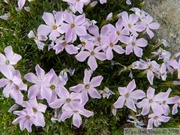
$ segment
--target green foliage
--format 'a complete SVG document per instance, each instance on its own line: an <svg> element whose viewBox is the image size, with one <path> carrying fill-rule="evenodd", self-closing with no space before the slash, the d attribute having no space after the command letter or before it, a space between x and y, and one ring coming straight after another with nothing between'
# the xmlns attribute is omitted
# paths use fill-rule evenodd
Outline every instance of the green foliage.
<svg viewBox="0 0 180 135"><path fill-rule="evenodd" d="M127 125L128 114L130 113L126 107L117 111L117 115L113 116L112 112L113 104L118 98L118 93L117 88L125 86L132 80L128 78L129 70L125 71L118 75L124 68L130 66L134 61L138 60L133 53L128 56L115 54L114 58L113 60L120 63L125 66L116 65L112 66L110 61L98 62L99 68L93 74L92 76L103 75L104 79L99 89L103 89L105 86L111 89L116 94L111 96L109 99L103 99L99 100L91 98L85 107L86 108L94 112L94 116L89 118L83 117L83 121L82 126L78 129L72 125L72 120L68 119L64 122L57 122L55 123L51 122L51 117L55 114L49 107L45 114L46 126L43 128L33 126L33 132L29 134L26 130L22 131L19 129L19 125L11 125L12 121L16 118L16 116L8 112L9 108L14 104L14 101L8 98L3 97L2 93L0 93L0 115L1 119L0 124L0 132L3 135L8 135L10 134L17 135L21 134L26 135L76 135L116 135L123 134L123 127L133 127L132 124ZM29 72L34 72L35 65L38 64L47 72L52 68L58 73L65 68L69 68L76 69L75 74L68 82L67 87L68 88L82 82L83 78L84 69L88 67L86 63L79 63L74 57L64 52L57 55L52 50L48 51L47 47L42 51L38 50L37 46L33 40L28 38L27 35L30 30L36 31L36 30L40 24L44 23L42 19L43 12L51 12L54 10L59 11L67 8L67 4L59 0L36 0L32 2L26 2L26 5L30 7L30 12L23 10L19 12L14 8L17 7L17 1L12 1L7 4L0 2L0 15L9 12L11 15L9 21L0 20L0 52L2 53L6 46L11 45L16 53L22 55L23 59L17 64L17 69L21 71L22 76ZM125 0L108 0L109 3L103 5L99 4L93 8L87 6L85 7L86 17L97 21L97 25L102 26L108 22L105 19L110 12L113 12L114 16L113 20L109 22L113 24L117 21L116 15L123 11L129 12L130 7L137 7L142 8L142 0L132 0L133 5L129 6L125 4ZM145 90L149 87L146 75L142 75L140 71L135 70L133 75L137 78L136 80L137 88ZM164 82L155 79L155 83L153 87L157 88L157 93L161 91L166 91L168 87ZM163 125L163 127L178 127L179 117L175 116L169 123ZM150 49L153 50L153 43L149 42L150 46L145 49L143 59L150 55ZM173 87L178 90L180 88ZM170 81L172 78L168 78Z"/></svg>

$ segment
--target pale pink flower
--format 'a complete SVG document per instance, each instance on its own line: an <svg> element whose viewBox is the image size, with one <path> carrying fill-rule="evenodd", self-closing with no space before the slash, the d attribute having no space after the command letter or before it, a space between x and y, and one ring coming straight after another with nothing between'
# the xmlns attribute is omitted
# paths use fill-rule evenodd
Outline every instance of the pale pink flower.
<svg viewBox="0 0 180 135"><path fill-rule="evenodd" d="M129 9L134 12L139 18L140 20L147 16L149 14L147 13L143 10L140 9L136 7Z"/></svg>
<svg viewBox="0 0 180 135"><path fill-rule="evenodd" d="M137 37L138 35L137 31L138 32L142 32L145 28L146 27L142 24L137 24L139 19L137 15L133 14L128 15L128 13L127 12L123 12L121 15L122 19L122 23L125 28L126 29L130 32L132 32L130 33L134 35L133 36Z"/></svg>
<svg viewBox="0 0 180 135"><path fill-rule="evenodd" d="M132 37L134 36L130 37L130 42L127 44L126 49L126 55L128 55L132 52L134 52L137 57L142 57L143 53L143 49L142 51L141 47L146 47L147 45L147 40L146 40L143 38L136 39L136 37Z"/></svg>
<svg viewBox="0 0 180 135"><path fill-rule="evenodd" d="M3 95L6 97L10 97L9 96L14 99L16 103L20 104L23 100L23 96L24 97L22 93L20 92L23 90L27 90L27 85L22 82L21 76L19 71L17 70L11 70L7 68L8 69L3 68L5 69L1 69L2 74L7 78L4 78L0 79L0 88L4 87L3 91Z"/></svg>
<svg viewBox="0 0 180 135"><path fill-rule="evenodd" d="M111 33L115 33L120 41L123 43L128 44L130 39L129 39L128 35L129 37L129 32L126 28L125 30L124 27L122 23L122 19L120 18L119 18L115 25L115 28L112 24L108 24L107 26L111 32Z"/></svg>
<svg viewBox="0 0 180 135"><path fill-rule="evenodd" d="M141 59L140 61L136 62L136 63L133 68L134 69L136 69L145 70L145 71L147 74L147 78L151 85L153 85L154 74L157 74L158 76L160 66L157 62L153 60L152 62L150 59L147 59L147 62Z"/></svg>
<svg viewBox="0 0 180 135"><path fill-rule="evenodd" d="M72 14L65 12L64 15L64 21L67 23L63 23L61 28L65 31L66 35L66 38L70 39L70 41L74 42L77 38L77 34L80 38L82 36L86 36L87 34L86 28L85 25L86 21L87 21L85 17L85 14L80 15L76 16Z"/></svg>
<svg viewBox="0 0 180 135"><path fill-rule="evenodd" d="M103 4L107 3L107 0L99 0L100 3Z"/></svg>
<svg viewBox="0 0 180 135"><path fill-rule="evenodd" d="M163 114L161 113L151 113L153 114L149 114L148 117L149 118L148 122L147 129L153 129L153 123L155 127L159 127L161 124L161 122L168 122L169 121L171 117L161 115Z"/></svg>
<svg viewBox="0 0 180 135"><path fill-rule="evenodd" d="M45 11L42 17L46 24L47 25L43 24L42 24L38 27L37 34L40 35L46 36L49 35L50 40L54 41L58 38L57 37L61 36L59 35L65 32L61 29L61 24L62 24L64 20L63 15L65 14L62 12L57 12L54 14L46 12Z"/></svg>
<svg viewBox="0 0 180 135"><path fill-rule="evenodd" d="M170 98L171 102L174 103L172 110L172 114L174 115L178 113L178 108L180 108L180 97L179 96L175 96L175 97Z"/></svg>
<svg viewBox="0 0 180 135"><path fill-rule="evenodd" d="M118 100L115 102L113 106L116 108L123 108L124 104L130 109L136 112L136 106L135 108L136 101L139 99L143 99L141 98L145 97L145 93L141 90L137 90L133 91L136 87L135 81L134 79L126 86L128 87L119 87L118 90L121 96L119 96Z"/></svg>
<svg viewBox="0 0 180 135"><path fill-rule="evenodd" d="M171 61L170 65L176 70L177 70L178 74L178 79L180 79L180 57L178 61L175 60Z"/></svg>
<svg viewBox="0 0 180 135"><path fill-rule="evenodd" d="M79 84L75 86L69 88L69 90L76 92L79 92L77 93L81 92L82 96L82 104L85 104L88 100L88 94L89 94L91 98L96 98L100 99L101 97L101 96L95 88L96 87L100 86L101 83L103 79L103 76L98 76L94 77L90 80L92 74L91 73L91 72L86 69L85 69L84 73L84 77L83 82L82 84Z"/></svg>
<svg viewBox="0 0 180 135"><path fill-rule="evenodd" d="M33 113L34 111L34 116L35 120L34 123L36 126L40 126L44 127L45 126L45 122L43 112L44 114L47 107L46 105L39 103L37 101L36 97L33 98L28 101L25 101L23 104L26 108L31 109L32 109Z"/></svg>
<svg viewBox="0 0 180 135"><path fill-rule="evenodd" d="M22 59L22 56L18 54L14 53L11 46L7 46L4 50L5 54L5 57L1 52L0 55L0 71L2 67L3 68L7 68L14 69L14 67L13 66L17 64L18 61Z"/></svg>
<svg viewBox="0 0 180 135"><path fill-rule="evenodd" d="M82 51L81 51L75 56L78 61L83 62L88 58L86 57L90 57L88 59L88 64L93 71L96 70L96 69L98 66L96 59L98 59L102 61L106 60L106 54L103 52L101 52L101 47L94 47L94 44L88 44L87 46L86 44L86 49L85 49Z"/></svg>
<svg viewBox="0 0 180 135"><path fill-rule="evenodd" d="M83 8L85 4L86 6L89 2L90 4L90 0L71 0L69 1L70 7L70 9L75 13L77 10L81 15L83 12Z"/></svg>
<svg viewBox="0 0 180 135"><path fill-rule="evenodd" d="M33 73L29 73L24 76L25 79L29 82L33 83L35 84L31 86L28 91L28 96L30 99L35 97L42 98L40 99L46 98L47 100L51 99L51 98L52 91L51 94L47 93L47 91L45 89L48 87L50 87L49 79L51 78L47 77L43 69L38 65L37 64L35 68L36 72L37 75L36 75ZM50 89L49 91L51 91Z"/></svg>
<svg viewBox="0 0 180 135"><path fill-rule="evenodd" d="M97 45L101 45L102 38L109 35L110 31L108 27L108 25L104 25L101 29L99 33L99 27L95 25L93 25L88 28L89 33L93 35L94 37L95 38L91 38L91 42L92 40L95 44L95 45L99 46Z"/></svg>
<svg viewBox="0 0 180 135"><path fill-rule="evenodd" d="M34 113L32 109L27 108L25 109L21 110L23 111L14 111L13 113L19 116L18 117L18 118L15 119L12 123L12 124L16 124L19 123L21 131L22 130L26 129L25 128L29 131L27 132L32 132L32 125L35 124L36 119L35 118Z"/></svg>
<svg viewBox="0 0 180 135"><path fill-rule="evenodd" d="M59 89L59 91L58 95L60 98L61 99L56 99L56 100L50 103L50 107L53 108L60 108L63 104L63 106L70 105L73 103L80 102L81 102L81 94L79 93L73 93L75 92L69 93L68 90L63 86L62 85Z"/></svg>
<svg viewBox="0 0 180 135"><path fill-rule="evenodd" d="M73 122L72 122L74 126L76 126L78 129L82 123L82 120L81 115L86 116L84 117L88 117L93 116L94 113L90 111L85 109L83 105L79 104L71 104L73 105L69 106L68 105L63 107L62 111L62 115L61 116L60 121L65 121L66 119L71 117L72 115L73 117Z"/></svg>
<svg viewBox="0 0 180 135"><path fill-rule="evenodd" d="M110 90L110 89L106 87L102 90L99 90L99 93L102 94L103 98L105 98L109 99L110 96L114 94L116 94Z"/></svg>
<svg viewBox="0 0 180 135"><path fill-rule="evenodd" d="M160 25L158 23L154 22L153 21L153 17L148 14L147 16L142 19L142 22L145 26L145 30L151 39L152 38L154 37L154 32L153 34L152 30L156 30L159 29Z"/></svg>
<svg viewBox="0 0 180 135"><path fill-rule="evenodd" d="M106 56L108 60L112 60L114 56L113 54L113 50L114 51L119 54L123 54L125 52L123 48L118 44L116 43L118 43L118 39L116 35L114 34L116 33L110 33L112 34L108 34L110 35L102 38L102 43L101 43L105 53L106 53Z"/></svg>
<svg viewBox="0 0 180 135"><path fill-rule="evenodd" d="M42 35L37 35L39 34L35 35L33 31L30 31L28 34L28 35L29 38L33 38L34 40L37 45L38 49L43 50L44 49L45 43L41 42L43 41L46 41L47 39L47 37Z"/></svg>
<svg viewBox="0 0 180 135"><path fill-rule="evenodd" d="M142 108L142 112L141 113L142 115L146 115L150 112L150 108L151 108L153 112L160 113L164 112L163 111L163 109L161 105L160 104L164 96L162 93L160 93L156 95L155 94L155 89L151 87L149 87L147 91L146 99L145 97L141 102L137 103L137 107L140 108Z"/></svg>
<svg viewBox="0 0 180 135"><path fill-rule="evenodd" d="M54 47L53 45L53 50L57 51L56 52L56 54L57 54L63 51L63 50L67 50L65 51L69 54L77 54L78 52L77 46L76 48L71 42L71 38L70 37L66 35L66 36L65 40L61 40L61 39L56 41L56 45Z"/></svg>

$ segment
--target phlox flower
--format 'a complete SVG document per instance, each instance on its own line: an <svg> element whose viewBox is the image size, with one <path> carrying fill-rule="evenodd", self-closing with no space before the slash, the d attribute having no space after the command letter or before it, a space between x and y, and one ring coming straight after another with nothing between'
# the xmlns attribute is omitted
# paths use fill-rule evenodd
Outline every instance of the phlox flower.
<svg viewBox="0 0 180 135"><path fill-rule="evenodd" d="M68 74L67 74L68 72L70 76L73 76L75 71L75 69L68 69L66 68L64 69L60 72L59 77L62 82L63 86L64 85L67 83L68 79Z"/></svg>
<svg viewBox="0 0 180 135"><path fill-rule="evenodd" d="M178 61L175 60L170 63L171 66L176 70L177 70L178 74L178 79L180 79L180 57Z"/></svg>
<svg viewBox="0 0 180 135"><path fill-rule="evenodd" d="M64 21L66 22L61 25L63 27L60 27L64 30L66 34L66 38L70 39L68 40L74 42L77 38L77 34L80 38L82 36L86 36L87 34L86 28L85 25L86 21L87 21L85 17L85 14L80 15L76 16L70 13L66 12L64 14Z"/></svg>
<svg viewBox="0 0 180 135"><path fill-rule="evenodd" d="M45 85L43 85L43 91L41 91L41 96L45 98L49 104L52 102L53 102L57 99L57 95L59 95L60 90L61 86L65 85L64 84L64 80L60 80L62 79L58 76L57 75L53 69L51 69L45 76L46 79L44 81L46 82L43 82L47 84Z"/></svg>
<svg viewBox="0 0 180 135"><path fill-rule="evenodd" d="M163 114L161 113L151 113L153 114L149 114L148 117L149 118L148 122L147 129L153 129L153 123L155 127L159 127L161 124L161 122L168 122L169 121L171 117L161 115Z"/></svg>
<svg viewBox="0 0 180 135"><path fill-rule="evenodd" d="M103 98L107 98L108 99L111 95L116 94L110 90L110 89L106 87L102 90L99 90L99 93L102 94Z"/></svg>
<svg viewBox="0 0 180 135"><path fill-rule="evenodd" d="M135 117L140 115L133 116L131 115L128 116L129 120L128 118L127 122L133 123L135 127L139 128L143 128L141 127L146 125L144 123L143 120L139 120Z"/></svg>
<svg viewBox="0 0 180 135"><path fill-rule="evenodd" d="M96 59L98 59L102 61L106 60L106 55L103 51L102 53L101 50L103 48L99 47L93 47L96 45L92 44L88 44L87 46L86 44L86 49L81 51L75 56L78 61L83 62L88 58L86 57L90 57L88 59L88 64L91 69L91 70L95 71L98 66Z"/></svg>
<svg viewBox="0 0 180 135"><path fill-rule="evenodd" d="M151 85L153 85L154 74L158 74L159 73L159 69L160 65L155 61L154 60L152 61L149 59L147 59L147 62L141 59L140 61L136 62L135 66L132 68L135 69L145 70L145 71L147 74L147 78Z"/></svg>
<svg viewBox="0 0 180 135"><path fill-rule="evenodd" d="M63 106L70 105L73 103L80 102L81 102L81 94L79 93L75 93L73 92L69 93L67 89L63 86L62 85L59 89L59 91L58 95L60 98L61 99L57 99L49 104L51 108L60 108L63 104Z"/></svg>
<svg viewBox="0 0 180 135"><path fill-rule="evenodd" d="M82 123L82 120L81 115L86 116L84 117L88 117L93 116L93 112L90 111L85 109L83 105L79 104L71 104L73 105L69 106L68 105L63 107L62 111L62 115L61 116L60 121L65 121L66 119L71 117L72 115L73 117L73 125L77 127L78 129Z"/></svg>
<svg viewBox="0 0 180 135"><path fill-rule="evenodd" d="M126 55L128 55L132 52L134 52L137 57L142 57L143 53L143 49L142 51L141 47L146 47L147 45L147 40L146 40L143 38L136 39L136 37L132 37L134 36L130 37L130 42L127 44L126 49Z"/></svg>
<svg viewBox="0 0 180 135"><path fill-rule="evenodd" d="M13 113L19 116L18 117L18 118L15 119L12 123L12 124L16 124L19 123L21 131L22 130L26 129L25 128L29 131L27 132L32 132L32 125L35 124L35 120L36 122L33 110L29 108L25 108L27 109L23 109L22 111L14 111Z"/></svg>
<svg viewBox="0 0 180 135"><path fill-rule="evenodd" d="M175 96L175 97L170 98L171 102L175 103L174 104L172 110L172 114L174 115L178 113L178 108L180 108L180 97L179 96Z"/></svg>
<svg viewBox="0 0 180 135"><path fill-rule="evenodd" d="M77 46L80 50L81 51L82 51L87 48L86 47L89 43L89 45L93 45L93 40L94 38L88 34L88 35L84 37L80 37L80 39L81 43L78 45Z"/></svg>
<svg viewBox="0 0 180 135"><path fill-rule="evenodd" d="M36 97L33 98L28 101L25 101L23 104L26 108L31 109L34 113L34 119L35 117L34 123L36 126L40 126L44 127L45 125L44 117L43 112L44 114L47 107L46 105L39 103L37 101Z"/></svg>
<svg viewBox="0 0 180 135"><path fill-rule="evenodd" d="M115 25L115 28L112 24L108 24L107 26L111 32L111 33L115 33L117 36L120 42L127 44L128 44L130 39L129 39L128 35L129 37L129 32L126 28L125 30L124 27L122 23L122 19L120 18L119 18Z"/></svg>
<svg viewBox="0 0 180 135"><path fill-rule="evenodd" d="M71 0L69 1L70 7L70 9L75 13L77 10L81 15L83 12L83 8L85 4L86 6L89 2L90 4L90 0Z"/></svg>
<svg viewBox="0 0 180 135"><path fill-rule="evenodd" d="M1 52L0 55L0 72L2 67L2 69L5 68L9 68L14 69L14 67L13 66L17 64L18 61L22 59L22 56L18 54L14 53L11 46L7 46L4 50L5 54L4 56Z"/></svg>
<svg viewBox="0 0 180 135"><path fill-rule="evenodd" d="M49 82L51 77L49 77L49 75L51 76L50 74L46 75L43 69L38 65L36 65L35 70L36 71L36 75L33 73L29 73L24 76L25 79L29 82L33 83L34 85L31 86L28 91L28 98L30 99L36 97L41 98L39 99L44 99L44 98L48 100L50 100L52 95L52 90L49 90L48 94L46 88L52 89L51 88L51 86ZM55 86L53 86L52 88L53 90Z"/></svg>
<svg viewBox="0 0 180 135"><path fill-rule="evenodd" d="M95 87L100 86L101 83L103 79L103 76L98 76L94 77L90 80L92 74L91 73L91 72L86 69L85 69L84 73L84 77L83 82L82 84L79 84L75 86L69 88L70 91L73 91L78 93L81 92L82 96L81 95L82 99L82 104L85 104L88 100L88 94L89 94L91 98L96 98L100 99L101 97L101 96L95 88Z"/></svg>
<svg viewBox="0 0 180 135"><path fill-rule="evenodd" d="M65 14L62 12L57 12L54 14L46 12L44 12L42 17L46 24L45 26L45 24L41 24L38 28L37 33L39 35L45 36L49 35L50 40L54 41L58 38L57 37L61 36L59 35L64 33L64 32L61 28L61 26L64 20L63 15Z"/></svg>
<svg viewBox="0 0 180 135"><path fill-rule="evenodd" d="M101 29L99 33L99 27L97 25L93 25L88 28L88 32L94 36L94 38L91 38L91 42L92 40L94 44L98 46L99 45L101 45L102 37L109 35L110 32L108 27L106 26L108 25L104 25Z"/></svg>
<svg viewBox="0 0 180 135"><path fill-rule="evenodd" d="M139 19L137 15L133 14L128 15L128 13L127 12L123 12L121 15L122 19L122 23L125 28L126 29L130 32L131 32L132 35L136 37L138 36L138 33L136 32L142 32L145 28L146 27L142 24L137 24Z"/></svg>
<svg viewBox="0 0 180 135"><path fill-rule="evenodd" d="M152 38L154 37L154 33L151 31L154 30L159 29L160 25L158 23L154 22L153 21L153 17L148 14L147 16L142 19L142 24L145 24L145 30L151 39Z"/></svg>
<svg viewBox="0 0 180 135"><path fill-rule="evenodd" d="M65 40L61 40L61 39L56 41L56 45L54 47L53 45L53 50L55 50L56 54L57 54L63 51L63 50L67 50L65 51L69 54L77 54L78 52L77 46L76 48L72 43L69 42L71 42L71 38L70 37L66 35L66 36Z"/></svg>
<svg viewBox="0 0 180 135"><path fill-rule="evenodd" d="M149 14L147 13L143 10L140 9L136 7L134 7L130 9L132 11L138 16L140 20L147 16Z"/></svg>
<svg viewBox="0 0 180 135"><path fill-rule="evenodd" d="M166 92L161 92L163 96L163 98L161 98L161 105L163 109L163 113L164 115L168 115L170 113L170 109L169 104L175 104L176 100L177 102L176 97L173 97L169 98L170 92L173 90L169 88Z"/></svg>
<svg viewBox="0 0 180 135"><path fill-rule="evenodd" d="M37 35L39 34L35 35L33 31L30 31L28 34L29 39L30 38L34 38L34 40L37 45L38 49L43 50L45 45L46 44L41 41L46 41L47 39L47 37L42 35Z"/></svg>
<svg viewBox="0 0 180 135"><path fill-rule="evenodd" d="M130 109L136 112L136 109L135 104L138 99L143 99L141 98L145 97L145 93L141 90L137 90L133 91L136 87L135 81L134 79L126 86L128 87L119 87L118 90L120 94L119 98L118 99L114 104L113 106L116 108L123 108L124 104Z"/></svg>
<svg viewBox="0 0 180 135"><path fill-rule="evenodd" d="M23 100L23 96L24 97L22 93L21 94L21 90L27 90L27 85L22 82L21 76L19 71L17 70L11 70L7 68L8 69L2 68L4 69L1 69L2 74L7 78L4 78L0 79L0 88L4 87L3 91L3 95L6 97L10 97L9 96L15 100L15 102L20 104Z"/></svg>
<svg viewBox="0 0 180 135"><path fill-rule="evenodd" d="M141 114L143 115L147 115L150 111L151 108L153 110L151 111L158 113L162 113L163 111L163 109L161 105L160 104L164 97L164 94L160 93L156 95L155 94L155 89L151 87L149 87L147 91L147 93L146 98L145 98L141 101L137 103L137 107L140 108L142 108L142 110Z"/></svg>
<svg viewBox="0 0 180 135"><path fill-rule="evenodd" d="M117 44L118 40L117 35L116 37L115 33L110 33L112 34L108 34L110 35L101 39L103 39L102 42L103 43L101 43L105 53L106 53L106 56L108 60L112 60L114 56L113 55L113 51L114 51L119 54L123 54L125 52L123 48L119 45Z"/></svg>

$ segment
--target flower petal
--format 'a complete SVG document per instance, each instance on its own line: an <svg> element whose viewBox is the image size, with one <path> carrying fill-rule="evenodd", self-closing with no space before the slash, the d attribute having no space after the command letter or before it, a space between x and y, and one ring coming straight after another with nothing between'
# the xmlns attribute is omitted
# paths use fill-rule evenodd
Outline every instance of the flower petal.
<svg viewBox="0 0 180 135"><path fill-rule="evenodd" d="M123 108L125 100L126 100L124 96L120 96L116 102L115 102L113 106L116 108Z"/></svg>

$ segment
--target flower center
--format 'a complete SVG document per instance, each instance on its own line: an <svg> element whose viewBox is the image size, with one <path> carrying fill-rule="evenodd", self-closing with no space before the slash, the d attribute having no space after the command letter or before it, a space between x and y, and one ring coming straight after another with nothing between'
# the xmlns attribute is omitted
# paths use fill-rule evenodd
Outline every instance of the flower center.
<svg viewBox="0 0 180 135"><path fill-rule="evenodd" d="M153 99L151 99L150 98L149 103L153 103Z"/></svg>
<svg viewBox="0 0 180 135"><path fill-rule="evenodd" d="M166 105L168 103L165 101L163 101L163 104Z"/></svg>
<svg viewBox="0 0 180 135"><path fill-rule="evenodd" d="M72 99L68 98L67 97L66 102L71 102L71 100Z"/></svg>
<svg viewBox="0 0 180 135"><path fill-rule="evenodd" d="M37 109L35 108L33 108L33 112L37 112Z"/></svg>
<svg viewBox="0 0 180 135"><path fill-rule="evenodd" d="M137 44L134 42L132 42L132 45L135 46Z"/></svg>
<svg viewBox="0 0 180 135"><path fill-rule="evenodd" d="M129 26L127 27L132 28L132 25L130 24L127 25Z"/></svg>
<svg viewBox="0 0 180 135"><path fill-rule="evenodd" d="M66 42L63 42L62 45L63 46L65 47L67 45Z"/></svg>
<svg viewBox="0 0 180 135"><path fill-rule="evenodd" d="M148 24L146 24L146 27L148 27Z"/></svg>
<svg viewBox="0 0 180 135"><path fill-rule="evenodd" d="M73 28L75 27L75 24L73 22L70 27Z"/></svg>
<svg viewBox="0 0 180 135"><path fill-rule="evenodd" d="M156 116L155 115L154 120L157 120L158 118L158 116Z"/></svg>
<svg viewBox="0 0 180 135"><path fill-rule="evenodd" d="M57 26L55 25L53 25L52 29L55 30L57 29Z"/></svg>
<svg viewBox="0 0 180 135"><path fill-rule="evenodd" d="M87 43L83 41L82 43L81 41L81 45L84 47L86 44Z"/></svg>
<svg viewBox="0 0 180 135"><path fill-rule="evenodd" d="M19 88L16 84L15 89L18 90L19 90Z"/></svg>
<svg viewBox="0 0 180 135"><path fill-rule="evenodd" d="M73 110L74 113L77 113L79 111L77 110Z"/></svg>
<svg viewBox="0 0 180 135"><path fill-rule="evenodd" d="M10 61L8 59L6 62L6 65L9 65L10 63Z"/></svg>
<svg viewBox="0 0 180 135"><path fill-rule="evenodd" d="M52 90L56 89L55 88L55 85L51 85L50 88Z"/></svg>
<svg viewBox="0 0 180 135"><path fill-rule="evenodd" d="M101 38L100 37L96 40L100 43L101 42Z"/></svg>
<svg viewBox="0 0 180 135"><path fill-rule="evenodd" d="M30 116L28 115L26 115L26 119L30 119Z"/></svg>
<svg viewBox="0 0 180 135"><path fill-rule="evenodd" d="M79 2L81 0L76 0L76 2Z"/></svg>
<svg viewBox="0 0 180 135"><path fill-rule="evenodd" d="M110 43L110 47L113 47L115 45L112 43Z"/></svg>
<svg viewBox="0 0 180 135"><path fill-rule="evenodd" d="M38 36L35 36L34 39L37 40L38 40Z"/></svg>
<svg viewBox="0 0 180 135"><path fill-rule="evenodd" d="M14 82L11 80L9 80L9 83L12 84Z"/></svg>
<svg viewBox="0 0 180 135"><path fill-rule="evenodd" d="M87 89L91 88L90 87L89 84L86 84L85 87Z"/></svg>
<svg viewBox="0 0 180 135"><path fill-rule="evenodd" d="M129 97L129 93L125 94L125 97L128 98Z"/></svg>
<svg viewBox="0 0 180 135"><path fill-rule="evenodd" d="M121 34L120 31L117 31L116 34L119 35Z"/></svg>
<svg viewBox="0 0 180 135"><path fill-rule="evenodd" d="M95 54L93 50L90 54L93 55Z"/></svg>
<svg viewBox="0 0 180 135"><path fill-rule="evenodd" d="M179 107L180 106L180 102L178 102Z"/></svg>

